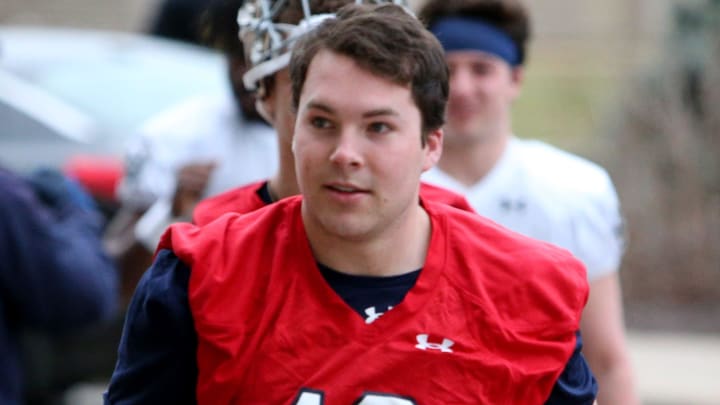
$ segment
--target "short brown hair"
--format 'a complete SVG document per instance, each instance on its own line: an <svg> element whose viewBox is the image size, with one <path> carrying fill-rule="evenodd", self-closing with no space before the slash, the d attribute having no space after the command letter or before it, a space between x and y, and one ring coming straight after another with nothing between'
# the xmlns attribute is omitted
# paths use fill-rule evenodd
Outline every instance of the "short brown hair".
<svg viewBox="0 0 720 405"><path fill-rule="evenodd" d="M435 37L413 16L407 10L393 4L375 5L360 5L352 4L342 8L337 14L337 18L327 20L316 29L300 40L295 46L290 63L290 74L292 85L293 106L297 109L309 66L319 51L326 50L348 57L370 72L403 86L409 86L415 103L422 115L422 141L424 146L428 132L442 127L445 121L445 111L448 95L448 71L442 47Z"/></svg>
<svg viewBox="0 0 720 405"><path fill-rule="evenodd" d="M525 63L527 52L527 44L530 39L531 33L529 14L525 6L518 0L427 0L418 15L421 20L430 28L437 21L444 17L457 17L476 18L490 24L499 29L509 36L518 48L520 65Z"/></svg>

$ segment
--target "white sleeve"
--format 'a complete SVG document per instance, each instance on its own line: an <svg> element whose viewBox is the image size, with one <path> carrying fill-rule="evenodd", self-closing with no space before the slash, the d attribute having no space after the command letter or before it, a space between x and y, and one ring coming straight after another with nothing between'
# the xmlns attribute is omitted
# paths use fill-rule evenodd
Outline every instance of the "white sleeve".
<svg viewBox="0 0 720 405"><path fill-rule="evenodd" d="M574 245L573 253L586 265L589 282L612 272L618 271L624 250L624 225L616 192L608 175L605 171L602 180L595 191L586 195L579 204L571 219L574 239Z"/></svg>

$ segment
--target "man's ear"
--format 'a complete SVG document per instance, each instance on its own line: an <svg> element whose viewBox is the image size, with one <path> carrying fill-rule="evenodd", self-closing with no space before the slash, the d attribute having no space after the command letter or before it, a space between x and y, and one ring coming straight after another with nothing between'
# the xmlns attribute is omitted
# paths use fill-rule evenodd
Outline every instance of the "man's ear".
<svg viewBox="0 0 720 405"><path fill-rule="evenodd" d="M267 97L261 98L263 99L258 98L255 102L255 106L256 110L261 117L270 125L274 125L274 115L271 104Z"/></svg>
<svg viewBox="0 0 720 405"><path fill-rule="evenodd" d="M424 150L425 156L422 169L426 171L435 166L439 160L442 153L444 133L442 128L439 128L431 131L427 135Z"/></svg>
<svg viewBox="0 0 720 405"><path fill-rule="evenodd" d="M512 83L513 87L513 94L512 96L513 100L518 97L521 93L522 87L524 80L525 72L523 66L512 67L511 73L511 77L510 79Z"/></svg>

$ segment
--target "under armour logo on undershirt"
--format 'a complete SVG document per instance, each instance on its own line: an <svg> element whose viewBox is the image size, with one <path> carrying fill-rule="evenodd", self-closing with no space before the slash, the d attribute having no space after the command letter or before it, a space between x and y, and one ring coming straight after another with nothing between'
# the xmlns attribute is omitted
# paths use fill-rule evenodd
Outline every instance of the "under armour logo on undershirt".
<svg viewBox="0 0 720 405"><path fill-rule="evenodd" d="M438 343L430 342L428 340L429 334L418 334L416 337L418 343L415 347L422 350L429 350L427 349L435 350L439 350L445 353L450 353L454 351L450 347L454 345L454 343L452 340L445 338L443 339L442 343Z"/></svg>
<svg viewBox="0 0 720 405"><path fill-rule="evenodd" d="M388 307L387 311L383 312L376 312L376 310L375 306L367 307L364 311L367 316L365 320L365 324L370 324L376 320L386 312L392 309L392 305Z"/></svg>

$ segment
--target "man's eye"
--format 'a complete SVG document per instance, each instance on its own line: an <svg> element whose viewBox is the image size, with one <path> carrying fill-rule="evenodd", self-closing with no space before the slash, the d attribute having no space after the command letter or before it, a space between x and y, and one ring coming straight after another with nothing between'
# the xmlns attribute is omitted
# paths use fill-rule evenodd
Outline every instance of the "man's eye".
<svg viewBox="0 0 720 405"><path fill-rule="evenodd" d="M472 72L477 75L484 75L488 74L492 71L492 67L485 64L474 64L472 67Z"/></svg>
<svg viewBox="0 0 720 405"><path fill-rule="evenodd" d="M311 125L316 128L321 129L325 129L330 127L332 123L328 120L324 118L320 117L312 117L310 121Z"/></svg>
<svg viewBox="0 0 720 405"><path fill-rule="evenodd" d="M387 132L391 129L390 126L384 123L380 122L375 122L377 123L371 123L368 127L369 131L371 132L378 133L382 133Z"/></svg>

